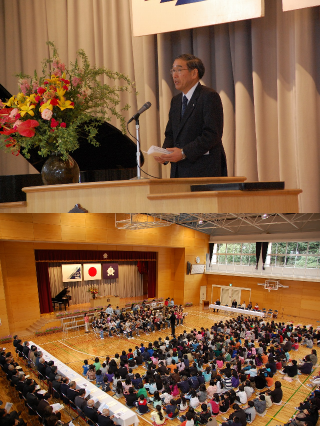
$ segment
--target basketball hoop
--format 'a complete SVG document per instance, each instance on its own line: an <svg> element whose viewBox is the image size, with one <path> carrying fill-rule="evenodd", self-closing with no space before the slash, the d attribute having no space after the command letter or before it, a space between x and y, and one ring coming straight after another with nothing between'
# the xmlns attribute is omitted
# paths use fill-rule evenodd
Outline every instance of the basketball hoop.
<svg viewBox="0 0 320 426"><path fill-rule="evenodd" d="M264 285L264 289L268 290L269 293L272 290L278 290L278 281L268 280L266 280Z"/></svg>
<svg viewBox="0 0 320 426"><path fill-rule="evenodd" d="M280 288L290 288L287 286L282 285L279 281L275 280L267 280L263 283L258 283L258 285L263 286L266 291L267 289L269 293L272 290L277 290Z"/></svg>

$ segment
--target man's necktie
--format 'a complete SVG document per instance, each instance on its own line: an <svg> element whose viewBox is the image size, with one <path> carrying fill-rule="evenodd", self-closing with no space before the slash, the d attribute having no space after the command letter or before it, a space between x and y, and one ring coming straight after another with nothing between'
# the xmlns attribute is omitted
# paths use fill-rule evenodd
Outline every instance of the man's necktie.
<svg viewBox="0 0 320 426"><path fill-rule="evenodd" d="M182 104L181 119L182 118L184 114L187 107L188 102L188 98L184 95L183 97Z"/></svg>

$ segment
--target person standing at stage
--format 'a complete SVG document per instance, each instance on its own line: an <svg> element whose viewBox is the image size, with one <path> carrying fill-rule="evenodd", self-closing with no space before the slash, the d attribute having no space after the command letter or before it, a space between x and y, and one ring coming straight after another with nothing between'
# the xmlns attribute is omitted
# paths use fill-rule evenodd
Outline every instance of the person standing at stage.
<svg viewBox="0 0 320 426"><path fill-rule="evenodd" d="M89 331L89 318L87 313L85 313L84 317L85 329L85 333L88 333Z"/></svg>
<svg viewBox="0 0 320 426"><path fill-rule="evenodd" d="M171 72L175 88L181 92L172 99L163 147L172 152L154 158L161 164L171 163L171 178L228 176L225 152L222 144L223 122L223 109L221 99L218 93L214 90L200 84L200 80L205 72L204 64L200 59L190 54L182 54L175 59Z"/></svg>
<svg viewBox="0 0 320 426"><path fill-rule="evenodd" d="M175 329L176 317L174 311L174 310L171 311L170 320L171 326L172 336L175 337Z"/></svg>
<svg viewBox="0 0 320 426"><path fill-rule="evenodd" d="M215 303L216 305L220 305L221 303L219 298L218 298ZM215 313L216 309L213 309L213 313L214 311ZM217 309L217 313L219 310Z"/></svg>

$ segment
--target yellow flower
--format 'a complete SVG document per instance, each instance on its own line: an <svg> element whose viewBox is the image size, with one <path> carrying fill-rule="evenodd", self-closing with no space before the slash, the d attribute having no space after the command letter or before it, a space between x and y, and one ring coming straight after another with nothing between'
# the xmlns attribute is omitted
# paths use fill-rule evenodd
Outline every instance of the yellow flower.
<svg viewBox="0 0 320 426"><path fill-rule="evenodd" d="M29 100L31 101L29 102L36 103L35 96L37 95L33 93L34 94L32 94L28 97L28 101Z"/></svg>
<svg viewBox="0 0 320 426"><path fill-rule="evenodd" d="M62 88L58 88L56 92L57 94L60 98L61 99L62 99L66 91Z"/></svg>
<svg viewBox="0 0 320 426"><path fill-rule="evenodd" d="M62 110L69 108L74 108L74 105L70 105L74 103L70 101L65 99L63 96L58 102L58 107Z"/></svg>
<svg viewBox="0 0 320 426"><path fill-rule="evenodd" d="M21 118L22 117L27 113L32 116L34 116L34 111L31 110L35 108L35 105L30 105L30 102L29 102L25 105L21 106L20 111Z"/></svg>
<svg viewBox="0 0 320 426"><path fill-rule="evenodd" d="M24 94L20 92L19 94L18 92L17 99L18 101L23 102L25 101L25 96Z"/></svg>
<svg viewBox="0 0 320 426"><path fill-rule="evenodd" d="M40 112L42 112L46 109L48 109L53 110L53 106L50 104L51 100L50 98L47 102L42 105L39 109Z"/></svg>
<svg viewBox="0 0 320 426"><path fill-rule="evenodd" d="M16 103L15 100L15 96L12 96L8 101L8 102L2 104L7 106L10 107L14 104Z"/></svg>

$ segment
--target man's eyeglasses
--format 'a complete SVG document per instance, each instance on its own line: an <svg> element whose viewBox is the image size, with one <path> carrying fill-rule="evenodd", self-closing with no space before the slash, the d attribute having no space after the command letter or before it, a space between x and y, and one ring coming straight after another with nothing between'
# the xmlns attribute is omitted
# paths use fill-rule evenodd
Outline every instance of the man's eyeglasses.
<svg viewBox="0 0 320 426"><path fill-rule="evenodd" d="M190 70L188 68L186 69L178 68L176 69L172 69L171 68L170 73L172 76L175 72L176 73L180 75L182 71L186 70Z"/></svg>

